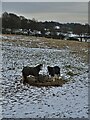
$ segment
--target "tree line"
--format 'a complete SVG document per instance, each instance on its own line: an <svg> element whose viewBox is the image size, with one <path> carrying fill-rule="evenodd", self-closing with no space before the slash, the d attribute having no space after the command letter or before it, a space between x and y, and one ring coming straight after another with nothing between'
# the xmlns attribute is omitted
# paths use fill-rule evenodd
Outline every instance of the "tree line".
<svg viewBox="0 0 90 120"><path fill-rule="evenodd" d="M42 35L43 33L44 35L46 30L52 32L56 32L56 31L64 33L66 33L70 31L72 31L72 33L77 34L79 35L84 34L86 33L90 35L90 25L88 24L72 23L62 23L51 21L46 21L44 22L40 21L40 22L34 19L34 17L31 21L31 19L28 19L23 16L19 16L13 13L9 13L5 12L2 14L2 28L6 29L8 28L12 30L15 29L24 29L33 31L36 30L41 31ZM55 26L59 26L59 28L55 28Z"/></svg>

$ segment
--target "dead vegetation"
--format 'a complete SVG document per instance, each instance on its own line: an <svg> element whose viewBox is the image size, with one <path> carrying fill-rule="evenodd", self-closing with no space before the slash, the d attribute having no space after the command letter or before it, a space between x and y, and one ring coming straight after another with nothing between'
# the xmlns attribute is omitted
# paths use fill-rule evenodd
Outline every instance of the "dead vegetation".
<svg viewBox="0 0 90 120"><path fill-rule="evenodd" d="M28 84L31 86L43 87L44 85L44 87L53 86L58 86L56 87L61 86L66 83L67 83L67 81L62 79L63 78L58 79L60 78L55 78L55 81L53 81L53 78L49 78L49 76L47 75L41 75L40 73L39 78L39 80L38 80L31 76L29 77L28 78L25 84L27 83Z"/></svg>
<svg viewBox="0 0 90 120"><path fill-rule="evenodd" d="M15 40L14 37L13 38L13 39L5 39L4 42L10 42L14 44L16 45L14 46L19 46L33 48L47 48L54 49L52 48L57 49L68 49L70 50L70 54L77 56L75 57L80 57L82 60L83 61L87 63L88 63L88 51L90 47L89 43L85 42L82 42L70 40L65 40L55 39L40 37L28 36L24 36L20 35L22 36L17 35L17 37L15 37ZM9 37L10 37L14 36L15 35L5 35ZM2 40L3 42L3 39Z"/></svg>

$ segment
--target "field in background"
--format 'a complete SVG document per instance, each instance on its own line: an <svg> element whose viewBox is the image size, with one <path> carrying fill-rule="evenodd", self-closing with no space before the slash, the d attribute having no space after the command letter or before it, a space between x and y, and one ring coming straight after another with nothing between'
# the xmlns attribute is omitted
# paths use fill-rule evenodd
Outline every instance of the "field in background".
<svg viewBox="0 0 90 120"><path fill-rule="evenodd" d="M78 55L83 59L88 62L88 51L89 43L76 41L72 40L65 40L55 39L40 37L23 36L21 36L17 35L17 39L14 39L15 36L14 35L5 35L9 37L7 38L6 37L4 43L5 41L10 42L14 42L18 47L18 45L20 46L34 48L49 48L53 49L51 48L60 49L69 49L73 51L70 51L74 54ZM12 39L10 39L8 38L12 36Z"/></svg>

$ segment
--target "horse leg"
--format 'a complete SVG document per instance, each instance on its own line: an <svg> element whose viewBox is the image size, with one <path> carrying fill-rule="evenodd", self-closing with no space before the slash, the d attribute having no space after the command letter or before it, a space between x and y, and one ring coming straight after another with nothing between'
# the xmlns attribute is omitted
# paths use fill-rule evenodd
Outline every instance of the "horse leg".
<svg viewBox="0 0 90 120"><path fill-rule="evenodd" d="M56 81L55 76L52 77L54 83L55 79Z"/></svg>

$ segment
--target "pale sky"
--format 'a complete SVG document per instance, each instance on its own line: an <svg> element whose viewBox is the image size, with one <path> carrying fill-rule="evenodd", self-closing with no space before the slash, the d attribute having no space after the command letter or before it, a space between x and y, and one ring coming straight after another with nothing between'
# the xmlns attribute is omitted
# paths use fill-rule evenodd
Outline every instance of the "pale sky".
<svg viewBox="0 0 90 120"><path fill-rule="evenodd" d="M84 23L88 23L88 2L23 2L24 1L22 0L22 2L6 2L2 2L2 12L8 11L7 12L15 13L15 14L24 16L29 19L35 18L36 20L41 21L54 21L66 23L67 22L75 22ZM5 1L11 1L9 0L2 0ZM21 0L17 0L19 1ZM85 0L81 0L83 1Z"/></svg>
<svg viewBox="0 0 90 120"><path fill-rule="evenodd" d="M3 2L89 2L89 0L0 0Z"/></svg>

